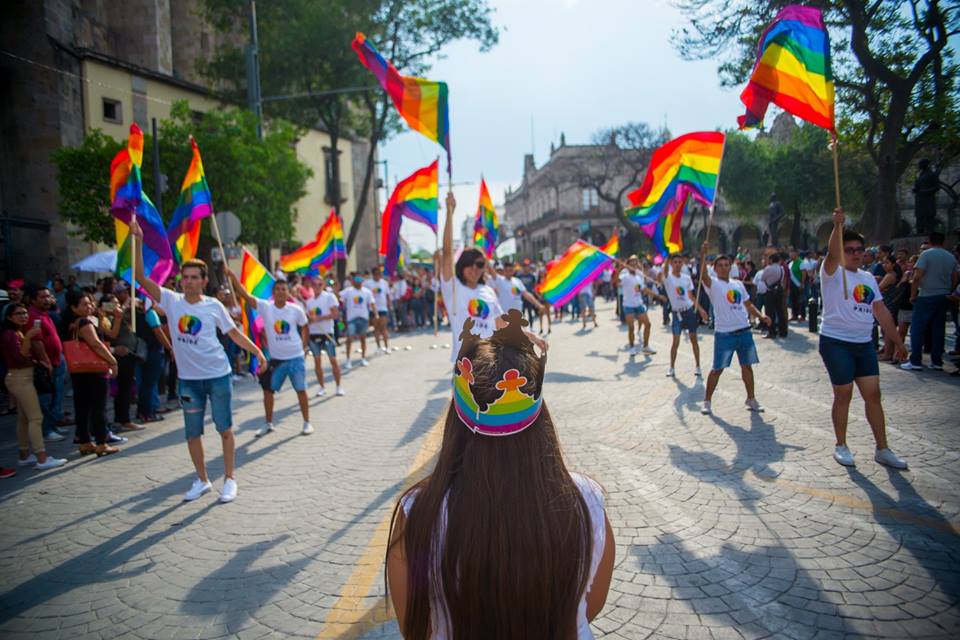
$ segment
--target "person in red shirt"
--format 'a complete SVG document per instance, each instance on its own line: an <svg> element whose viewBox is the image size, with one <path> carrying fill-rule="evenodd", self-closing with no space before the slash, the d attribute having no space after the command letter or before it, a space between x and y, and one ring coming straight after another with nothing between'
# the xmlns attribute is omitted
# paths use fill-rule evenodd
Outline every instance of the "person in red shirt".
<svg viewBox="0 0 960 640"><path fill-rule="evenodd" d="M50 442L63 441L64 435L56 428L64 423L62 406L64 382L66 373L66 366L62 354L63 347L55 325L48 312L57 305L55 299L47 287L29 282L24 288L23 301L28 307L30 325L39 320L41 329L40 340L51 366L51 374L53 382L53 392L39 395L40 404L43 412L43 433L45 440Z"/></svg>

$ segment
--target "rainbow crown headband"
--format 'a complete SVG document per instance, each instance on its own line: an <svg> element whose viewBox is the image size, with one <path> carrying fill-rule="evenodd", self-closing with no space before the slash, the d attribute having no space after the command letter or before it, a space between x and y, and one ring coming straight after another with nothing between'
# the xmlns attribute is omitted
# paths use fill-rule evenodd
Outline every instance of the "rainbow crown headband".
<svg viewBox="0 0 960 640"><path fill-rule="evenodd" d="M520 390L531 380L516 369L508 369L494 386L503 394L489 405L482 407L475 399L471 388L475 381L473 364L467 355L473 353L482 340L472 332L473 320L468 318L465 322L461 335L462 345L456 362L457 370L453 383L453 405L461 421L475 433L491 436L504 436L519 433L533 424L541 414L543 373L545 369L546 354L539 356L540 367L534 378L539 394L536 398ZM488 341L503 346L507 346L536 355L532 344L522 329L527 323L518 310L513 309L501 317L508 322L506 326L494 332Z"/></svg>

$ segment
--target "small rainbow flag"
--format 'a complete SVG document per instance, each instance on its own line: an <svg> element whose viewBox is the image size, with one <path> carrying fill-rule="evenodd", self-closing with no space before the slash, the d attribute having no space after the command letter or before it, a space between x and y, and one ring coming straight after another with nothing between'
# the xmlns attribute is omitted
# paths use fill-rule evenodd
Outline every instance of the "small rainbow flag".
<svg viewBox="0 0 960 640"><path fill-rule="evenodd" d="M551 305L563 305L594 280L614 261L611 257L593 245L577 240L567 250L548 270L543 282L536 288Z"/></svg>
<svg viewBox="0 0 960 640"><path fill-rule="evenodd" d="M627 195L633 206L625 209L625 216L641 226L654 223L662 216L674 211L681 196L685 199L688 194L709 208L714 202L725 136L720 132L697 132L686 134L668 142L654 151L644 181L638 189Z"/></svg>
<svg viewBox="0 0 960 640"><path fill-rule="evenodd" d="M315 275L332 267L336 259L346 259L346 254L343 238L342 226L335 210L331 210L327 219L318 231L313 241L303 245L293 252L280 258L280 266L283 271Z"/></svg>
<svg viewBox="0 0 960 640"><path fill-rule="evenodd" d="M600 250L609 255L613 257L616 257L619 251L619 239L616 231L614 231L608 242L603 245Z"/></svg>
<svg viewBox="0 0 960 640"><path fill-rule="evenodd" d="M241 272L239 280L245 289L253 296L262 299L271 299L275 280L265 267L244 247L242 254Z"/></svg>
<svg viewBox="0 0 960 640"><path fill-rule="evenodd" d="M834 85L831 67L831 56L829 38L820 9L801 5L789 5L780 11L761 37L756 60L750 79L740 98L746 107L746 114L737 118L740 129L761 126L768 106L772 102L791 114L834 132Z"/></svg>
<svg viewBox="0 0 960 640"><path fill-rule="evenodd" d="M438 160L428 166L417 170L396 186L383 212L381 224L380 255L385 257L384 269L387 275L395 273L400 255L400 227L404 217L426 224L435 232L437 231L438 199Z"/></svg>
<svg viewBox="0 0 960 640"><path fill-rule="evenodd" d="M177 204L167 229L167 234L178 264L196 257L202 218L212 215L212 196L207 183L199 150L195 140L191 136L192 159L182 184Z"/></svg>
<svg viewBox="0 0 960 640"><path fill-rule="evenodd" d="M129 233L129 224L134 213L143 231L143 256L146 275L161 285L174 270L174 261L163 220L153 204L142 189L141 174L144 140L142 131L134 122L130 127L127 147L118 152L111 162L110 171L110 191L111 213L114 218L118 251L116 270L120 277L130 282L132 275L132 256ZM145 274L137 274L140 278Z"/></svg>
<svg viewBox="0 0 960 640"><path fill-rule="evenodd" d="M683 247L681 223L690 189L685 185L681 185L677 198L672 201L674 205L672 209L654 221L641 226L645 234L653 240L659 257L665 258L672 253L682 252Z"/></svg>
<svg viewBox="0 0 960 640"><path fill-rule="evenodd" d="M499 224L497 215L483 177L481 181L479 202L474 225L474 244L481 248L487 258L491 259L494 255L498 237Z"/></svg>
<svg viewBox="0 0 960 640"><path fill-rule="evenodd" d="M438 143L449 152L448 88L446 82L436 82L414 77L402 76L390 62L384 59L363 33L357 32L352 44L363 65L373 73L394 104L400 114L410 127Z"/></svg>

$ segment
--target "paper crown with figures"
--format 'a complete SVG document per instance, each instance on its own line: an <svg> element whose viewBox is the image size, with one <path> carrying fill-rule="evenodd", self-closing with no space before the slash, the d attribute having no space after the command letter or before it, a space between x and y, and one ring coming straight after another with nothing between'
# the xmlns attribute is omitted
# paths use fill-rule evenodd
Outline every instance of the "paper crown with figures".
<svg viewBox="0 0 960 640"><path fill-rule="evenodd" d="M453 405L461 421L475 433L491 436L504 436L519 433L533 424L542 412L542 386L547 354L540 355L538 371L526 374L515 368L506 370L494 386L502 392L501 396L487 406L481 406L474 397L472 389L475 382L475 373L473 364L469 357L483 340L472 333L473 321L468 318L465 322L461 336L462 344L456 361L457 371L453 383ZM502 317L507 325L495 331L487 341L500 346L511 347L537 356L533 345L523 329L527 323L518 310L513 309ZM521 390L532 380L539 394L535 397Z"/></svg>

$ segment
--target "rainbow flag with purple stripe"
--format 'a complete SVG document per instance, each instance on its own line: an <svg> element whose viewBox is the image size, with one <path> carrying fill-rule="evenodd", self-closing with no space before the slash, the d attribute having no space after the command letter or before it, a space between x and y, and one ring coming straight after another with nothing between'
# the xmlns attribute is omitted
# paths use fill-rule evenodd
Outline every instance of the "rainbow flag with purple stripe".
<svg viewBox="0 0 960 640"><path fill-rule="evenodd" d="M549 269L543 282L536 288L551 305L563 305L572 298L583 288L591 283L613 262L612 257L593 245L577 240L567 250Z"/></svg>
<svg viewBox="0 0 960 640"><path fill-rule="evenodd" d="M313 241L303 245L293 252L280 258L280 267L283 271L314 275L318 274L331 268L336 259L346 259L346 254L343 238L343 230L335 210L331 210L327 219L318 231Z"/></svg>
<svg viewBox="0 0 960 640"><path fill-rule="evenodd" d="M212 196L206 180L201 157L196 141L191 136L192 159L182 184L177 204L167 229L167 234L177 260L178 264L196 257L202 219L212 215Z"/></svg>
<svg viewBox="0 0 960 640"><path fill-rule="evenodd" d="M746 114L737 118L740 129L761 126L768 107L771 102L792 114L830 131L835 130L834 113L835 88L832 74L829 36L824 23L821 10L811 6L792 5L782 8L761 37L756 60L750 79L740 98L746 107Z"/></svg>
<svg viewBox="0 0 960 640"><path fill-rule="evenodd" d="M245 247L242 254L240 281L244 288L253 296L262 299L271 299L275 280L267 270ZM241 309L242 332L255 344L265 352L265 346L261 340L264 324L261 316L252 308L247 305L241 296L237 295ZM255 375L258 367L258 359L251 354L249 360L249 371Z"/></svg>
<svg viewBox="0 0 960 640"><path fill-rule="evenodd" d="M499 221L484 179L481 178L480 195L474 226L474 244L482 250L488 260L493 258L498 238Z"/></svg>
<svg viewBox="0 0 960 640"><path fill-rule="evenodd" d="M641 226L642 231L654 242L657 253L664 259L672 253L678 253L683 250L682 231L681 223L687 202L689 191L687 185L681 185L678 195L673 201L673 207L668 213L649 223Z"/></svg>
<svg viewBox="0 0 960 640"><path fill-rule="evenodd" d="M384 210L381 223L380 255L385 257L384 264L385 274L390 275L395 273L400 255L400 227L404 217L426 224L435 232L437 231L438 199L438 160L416 171L398 184L394 190Z"/></svg>
<svg viewBox="0 0 960 640"><path fill-rule="evenodd" d="M137 215L137 220L143 231L143 245L142 250L146 275L161 285L173 271L175 267L171 248L163 221L156 208L142 189L141 172L144 142L143 132L134 122L130 127L127 147L118 152L111 162L110 171L110 191L111 213L114 218L118 251L116 270L118 276L130 282L132 278L132 256L129 229L129 225L133 215ZM135 274L141 278L145 274Z"/></svg>

